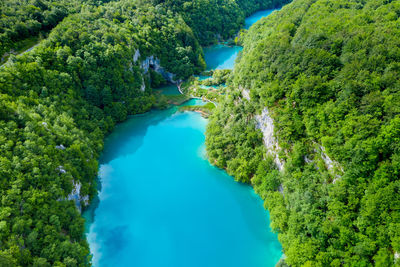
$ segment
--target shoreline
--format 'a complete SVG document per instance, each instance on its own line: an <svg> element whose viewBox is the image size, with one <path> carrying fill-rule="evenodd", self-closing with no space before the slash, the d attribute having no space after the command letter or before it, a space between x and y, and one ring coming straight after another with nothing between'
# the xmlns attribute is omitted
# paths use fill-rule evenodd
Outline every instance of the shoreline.
<svg viewBox="0 0 400 267"><path fill-rule="evenodd" d="M171 105L164 109L159 109L152 107L147 112L130 115L129 114L124 122L118 123L113 127L116 127L130 119L137 117L144 117L148 115L153 112L156 112L166 110L177 107L179 112L179 106L193 99L197 99L202 101L206 103L212 103L216 108L218 105L216 102L211 100L204 97L198 97L191 95L185 94L182 90L182 86L185 81L178 81L180 82L170 83L176 85L180 95L186 96L189 98L180 103L174 102L168 103ZM86 238L89 233L91 225L95 222L95 213L101 201L99 197L100 190L96 193L95 201L91 201L89 205L83 208L82 212L90 210L92 205L97 205L93 209L93 217L89 224L85 228L85 232ZM186 111L191 112L195 112L199 114L204 118L208 119L211 114L204 111L195 107L200 107L202 106L190 105L186 107L193 107L193 109L183 110L184 113ZM226 43L229 41L225 41L201 48L209 48L216 45L220 45L228 47L241 47L243 46L234 43L230 44ZM218 167L215 163L210 161L209 157L206 157L207 161L213 166L227 173L226 168L222 168ZM263 9L254 12L253 14L267 10ZM241 182L233 179L235 183L244 184ZM241 28L238 33L243 30L247 30L245 28ZM281 258L285 255L283 249ZM112 130L105 138L113 132ZM101 188L101 181L98 182ZM254 189L252 185L245 183L250 186ZM262 208L267 211L269 209ZM245 27L245 24L241 26ZM261 199L261 196L257 194ZM92 256L92 251L90 251Z"/></svg>

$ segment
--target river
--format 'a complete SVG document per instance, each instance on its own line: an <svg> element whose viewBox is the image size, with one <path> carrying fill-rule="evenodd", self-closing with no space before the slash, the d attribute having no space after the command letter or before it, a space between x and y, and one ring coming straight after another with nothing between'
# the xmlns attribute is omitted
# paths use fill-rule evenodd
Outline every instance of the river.
<svg viewBox="0 0 400 267"><path fill-rule="evenodd" d="M268 213L263 207L263 202L254 192L250 186L238 183L224 171L210 165L205 154L205 129L208 121L195 112L179 112L177 106L163 111L154 111L133 117L118 126L106 140L99 173L101 184L98 203L91 206L84 215L87 219L87 236L93 256L93 265L97 266L180 267L231 266L262 267L275 266L282 254L280 245L275 234L270 231ZM207 68L232 68L239 47L224 47L220 45L205 49ZM199 100L191 100L185 104L204 104ZM215 52L222 49L221 55Z"/></svg>

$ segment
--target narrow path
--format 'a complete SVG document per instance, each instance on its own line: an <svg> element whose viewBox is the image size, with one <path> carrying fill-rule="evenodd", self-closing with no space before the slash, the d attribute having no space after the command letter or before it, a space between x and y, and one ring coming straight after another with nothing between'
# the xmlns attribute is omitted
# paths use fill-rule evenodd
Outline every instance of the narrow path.
<svg viewBox="0 0 400 267"><path fill-rule="evenodd" d="M35 44L31 47L23 51L18 54L14 54L13 52L10 52L14 50L12 50L9 52L6 53L2 56L4 57L7 55L5 54L11 55L11 54L16 56L20 56L32 50L37 46L38 46L40 42L39 42ZM2 68L6 66L8 63L9 65L9 59L6 60L8 61L6 61L0 65L0 68Z"/></svg>

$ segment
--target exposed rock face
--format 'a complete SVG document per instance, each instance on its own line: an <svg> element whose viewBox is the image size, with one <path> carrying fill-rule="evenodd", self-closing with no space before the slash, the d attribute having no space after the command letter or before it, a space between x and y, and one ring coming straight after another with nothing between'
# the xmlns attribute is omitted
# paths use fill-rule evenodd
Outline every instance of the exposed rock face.
<svg viewBox="0 0 400 267"><path fill-rule="evenodd" d="M69 200L73 200L79 211L81 211L81 200L85 205L89 205L89 197L88 195L84 196L81 196L81 186L82 186L80 182L73 181L73 185L74 187L72 191L68 196L67 199Z"/></svg>
<svg viewBox="0 0 400 267"><path fill-rule="evenodd" d="M134 63L136 63L140 57L140 53L139 49L136 49L133 59Z"/></svg>
<svg viewBox="0 0 400 267"><path fill-rule="evenodd" d="M140 89L143 93L145 91L146 87L143 77L142 78L142 84Z"/></svg>
<svg viewBox="0 0 400 267"><path fill-rule="evenodd" d="M61 166L58 166L57 170L58 169L60 173L65 174L66 172L66 171L63 166L59 165Z"/></svg>
<svg viewBox="0 0 400 267"><path fill-rule="evenodd" d="M165 80L172 83L177 84L181 82L180 80L175 80L175 74L168 72L160 65L160 61L159 59L154 57L155 56L149 56L141 63L141 67L144 71L145 74L148 73L149 69L151 68L156 72L162 75Z"/></svg>
<svg viewBox="0 0 400 267"><path fill-rule="evenodd" d="M319 147L321 151L321 157L325 164L325 165L329 172L330 171L332 175L335 175L335 177L332 182L333 184L337 182L337 180L341 178L341 175L333 173L335 172L335 168L343 172L343 168L341 167L339 163L331 159L326 153L326 151L324 147L323 146L319 146Z"/></svg>
<svg viewBox="0 0 400 267"><path fill-rule="evenodd" d="M328 171L334 178L332 182L333 184L337 182L337 180L341 178L342 177L338 172L339 170L339 173L343 173L343 169L341 165L336 161L333 160L327 155L326 150L324 147L316 143L314 143L319 149L319 151L316 147L314 150L315 154L319 154L324 163L325 166ZM309 164L314 162L313 155L306 155L304 158L305 162ZM315 165L315 167L318 171L319 167Z"/></svg>
<svg viewBox="0 0 400 267"><path fill-rule="evenodd" d="M278 192L283 196L284 196L284 191L283 184L280 184L278 188Z"/></svg>
<svg viewBox="0 0 400 267"><path fill-rule="evenodd" d="M56 149L65 150L66 149L64 145L63 147L62 143L61 145L57 145L56 148Z"/></svg>
<svg viewBox="0 0 400 267"><path fill-rule="evenodd" d="M273 119L269 116L269 112L267 108L264 108L261 114L262 115L256 115L255 118L257 123L256 127L262 131L263 135L264 146L265 146L267 150L267 154L269 154L273 156L274 157L274 161L280 171L282 171L284 166L284 165L279 158L278 154L277 154L280 149L279 145L277 141L274 136L274 128Z"/></svg>
<svg viewBox="0 0 400 267"><path fill-rule="evenodd" d="M250 101L250 91L246 89L243 89L242 92L243 97L249 101Z"/></svg>
<svg viewBox="0 0 400 267"><path fill-rule="evenodd" d="M243 98L248 100L249 102L251 98L250 95L250 90L246 89L240 85L238 86L240 87L238 87L241 92ZM242 101L242 100L239 96L240 101Z"/></svg>
<svg viewBox="0 0 400 267"><path fill-rule="evenodd" d="M334 163L331 159L326 153L326 151L324 147L320 146L321 152L321 156L328 170L330 170L334 168Z"/></svg>

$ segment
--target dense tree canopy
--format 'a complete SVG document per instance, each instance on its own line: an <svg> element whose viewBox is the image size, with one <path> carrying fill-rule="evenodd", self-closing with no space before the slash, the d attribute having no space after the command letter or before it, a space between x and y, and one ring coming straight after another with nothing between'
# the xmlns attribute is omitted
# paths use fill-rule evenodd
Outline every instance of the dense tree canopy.
<svg viewBox="0 0 400 267"><path fill-rule="evenodd" d="M16 49L20 46L20 42L29 38L36 37L40 34L46 33L53 28L64 18L70 14L80 12L82 4L89 5L95 5L105 1L99 1L91 0L87 1L79 0L12 0L2 0L0 3L0 58L4 53L8 52L12 49Z"/></svg>
<svg viewBox="0 0 400 267"><path fill-rule="evenodd" d="M124 120L128 114L134 114L149 110L154 102L151 90L141 91L142 83L148 83L138 62L134 62L135 51L140 50L141 60L150 55L158 56L166 69L183 78L203 68L202 51L191 31L180 18L167 12L157 11L151 6L137 7L127 1L96 8L90 8L65 20L34 51L16 59L14 63L0 70L0 137L1 141L0 156L1 167L0 178L1 211L0 216L0 260L2 266L29 265L45 266L49 265L68 266L85 265L90 262L88 246L83 235L83 221L73 201L67 198L76 183L81 183L80 195L93 197L96 193L95 177L97 172L97 159L101 151L104 134L110 131L115 123Z"/></svg>
<svg viewBox="0 0 400 267"><path fill-rule="evenodd" d="M239 31L244 22L245 17L258 10L279 6L285 3L289 2L289 0L257 0L250 1L246 0L193 0L189 1L185 0L150 0L156 5L161 5L181 14L186 23L190 26L201 44L206 45L214 43L219 40L225 40L231 37Z"/></svg>
<svg viewBox="0 0 400 267"><path fill-rule="evenodd" d="M220 167L224 167L240 181L251 182L270 210L273 227L278 233L290 266L400 266L399 254L400 250L400 111L399 107L400 95L400 2L375 0L297 0L280 11L254 25L245 36L243 52L233 72L230 90L211 118L207 133L207 144L209 157ZM272 155L265 155L261 133L255 130L254 115L259 114L266 106L274 121L275 135L280 147L278 154L285 168L279 172ZM249 90L250 101L244 97L243 90Z"/></svg>
<svg viewBox="0 0 400 267"><path fill-rule="evenodd" d="M212 1L203 1L200 9L187 16L181 8L175 9L173 3L156 4L149 1L84 1L52 1L48 0L28 1L5 0L1 2L0 22L1 54L12 48L17 42L53 28L48 36L33 51L17 57L11 57L10 62L0 69L0 266L90 266L90 250L83 234L84 221L78 210L74 199L79 199L79 207L87 205L97 192L96 177L98 166L97 160L102 149L104 136L111 131L115 123L125 120L128 115L146 112L155 105L155 97L149 85L162 82L160 75L155 73L158 62L162 67L162 72L172 76L176 80L182 80L205 69L203 53L198 40L198 33L193 31L189 22L206 21L209 14L196 12L212 9L215 17L220 12L227 24L235 23L236 27L243 22L243 16L235 17L237 6L234 1L215 12ZM208 21L207 27L214 27L213 34L229 35L234 27L227 29L216 26L220 20ZM142 62L148 62L147 69Z"/></svg>

